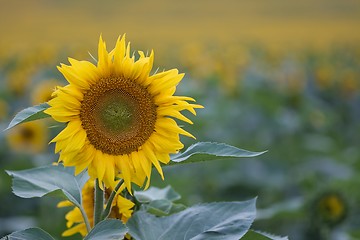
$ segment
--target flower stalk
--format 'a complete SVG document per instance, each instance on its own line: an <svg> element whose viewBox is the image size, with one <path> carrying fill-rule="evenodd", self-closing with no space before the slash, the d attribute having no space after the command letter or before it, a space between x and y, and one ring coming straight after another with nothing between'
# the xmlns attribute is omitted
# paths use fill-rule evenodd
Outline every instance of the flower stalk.
<svg viewBox="0 0 360 240"><path fill-rule="evenodd" d="M109 215L111 210L113 201L118 191L124 182L124 181L122 178L118 183L114 189L111 193L107 202L106 207L102 214L101 219L102 220L106 219Z"/></svg>
<svg viewBox="0 0 360 240"><path fill-rule="evenodd" d="M82 206L78 206L79 209L83 217L87 232L89 233L91 230L91 228L89 220L85 211Z"/></svg>
<svg viewBox="0 0 360 240"><path fill-rule="evenodd" d="M102 220L102 216L104 208L103 209L104 203L104 192L100 187L98 179L95 180L94 199L94 226Z"/></svg>

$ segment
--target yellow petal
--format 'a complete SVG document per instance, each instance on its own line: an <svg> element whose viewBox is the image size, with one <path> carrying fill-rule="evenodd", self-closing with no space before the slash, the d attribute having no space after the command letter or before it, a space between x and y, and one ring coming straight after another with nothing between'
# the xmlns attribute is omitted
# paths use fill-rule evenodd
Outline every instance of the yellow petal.
<svg viewBox="0 0 360 240"><path fill-rule="evenodd" d="M130 158L133 165L134 171L137 175L139 174L141 175L146 173L143 171L143 167L141 166L141 162L139 158L138 152L136 151L134 151L134 153L133 151L129 157L129 160Z"/></svg>
<svg viewBox="0 0 360 240"><path fill-rule="evenodd" d="M152 149L151 150L148 144L144 144L143 149L146 156L153 164L159 173L162 179L164 180L164 175L161 167L159 162L154 153Z"/></svg>
<svg viewBox="0 0 360 240"><path fill-rule="evenodd" d="M162 153L156 152L156 155L160 162L165 163L163 164L168 164L170 162L170 158L169 154L166 153Z"/></svg>
<svg viewBox="0 0 360 240"><path fill-rule="evenodd" d="M117 163L119 167L120 165L120 170L124 180L126 186L129 192L131 193L131 169L129 165L129 157L126 155L122 155L117 158Z"/></svg>
<svg viewBox="0 0 360 240"><path fill-rule="evenodd" d="M105 165L104 160L102 156L102 152L98 150L95 150L95 155L91 165L89 167L89 175L93 178L98 178L99 182L102 182L104 177L105 171Z"/></svg>
<svg viewBox="0 0 360 240"><path fill-rule="evenodd" d="M64 108L60 106L56 106L58 107L51 107L45 110L44 112L49 115L54 119L59 122L70 122L68 121L79 119L80 110L71 110Z"/></svg>
<svg viewBox="0 0 360 240"><path fill-rule="evenodd" d="M153 67L154 57L154 51L151 51L150 56L146 58L142 52L139 52L141 58L146 59L146 64L144 64L143 68L138 78L139 83L145 87L146 87L150 84L152 80L150 78L149 80L149 75Z"/></svg>
<svg viewBox="0 0 360 240"><path fill-rule="evenodd" d="M68 229L62 233L63 238L64 237L67 237L75 234L79 232L81 233L81 235L85 236L87 233L86 227L84 223L81 223L73 227Z"/></svg>
<svg viewBox="0 0 360 240"><path fill-rule="evenodd" d="M56 95L60 95L61 93L66 94L72 96L78 100L81 101L83 100L83 94L78 88L73 85L69 84L64 87L57 87Z"/></svg>
<svg viewBox="0 0 360 240"><path fill-rule="evenodd" d="M60 106L70 111L73 110L80 110L81 108L81 103L76 98L69 95L64 96L60 96L58 95L57 97L52 99L49 101L48 102L49 105L54 107L59 106Z"/></svg>
<svg viewBox="0 0 360 240"><path fill-rule="evenodd" d="M121 38L120 40L120 36L117 41L116 45L113 52L114 60L114 66L115 72L118 76L119 75L122 73L122 62L124 58L126 49L125 46L125 40L126 36L125 33Z"/></svg>
<svg viewBox="0 0 360 240"><path fill-rule="evenodd" d="M161 135L157 133L153 133L150 138L150 141L156 148L158 150L171 153L176 153L178 150L183 148L183 144L177 139L173 139L169 138L169 134L167 134L164 136Z"/></svg>
<svg viewBox="0 0 360 240"><path fill-rule="evenodd" d="M196 139L193 135L183 129L176 124L175 120L165 117L161 117L163 118L158 118L155 127L155 131L160 132L163 134L166 132L170 132L180 134Z"/></svg>
<svg viewBox="0 0 360 240"><path fill-rule="evenodd" d="M91 163L93 161L94 155L94 151L87 145L86 144L82 151L78 156L78 157L74 159L73 164L74 167L75 165L75 175L77 175L87 168ZM80 161L74 161L78 159Z"/></svg>
<svg viewBox="0 0 360 240"><path fill-rule="evenodd" d="M152 170L151 161L144 155L144 151L143 150L139 150L137 153L138 161L139 161L144 172L149 179L151 175L151 168ZM135 154L134 156L136 156Z"/></svg>
<svg viewBox="0 0 360 240"><path fill-rule="evenodd" d="M85 80L91 84L93 84L99 79L99 75L96 66L90 62L86 61L79 61L72 58L69 58L69 61L74 69L74 70L79 77L80 78Z"/></svg>
<svg viewBox="0 0 360 240"><path fill-rule="evenodd" d="M107 187L114 189L116 185L115 178L115 168L114 159L112 156L105 154L103 154L104 158L103 160L106 167L106 170L104 178L104 182Z"/></svg>
<svg viewBox="0 0 360 240"><path fill-rule="evenodd" d="M103 40L101 35L100 35L98 47L98 68L101 72L101 75L104 76L109 76L110 72L110 61L111 61L108 53L106 49L106 44Z"/></svg>
<svg viewBox="0 0 360 240"><path fill-rule="evenodd" d="M85 143L86 137L86 132L83 130L79 130L71 137L67 140L67 146L63 149L62 150L64 153L76 151L80 151L83 147Z"/></svg>
<svg viewBox="0 0 360 240"><path fill-rule="evenodd" d="M189 119L183 115L178 111L172 108L168 107L164 108L165 107L158 107L157 110L157 114L160 116L166 116L173 117L188 123L191 124L193 124L193 122Z"/></svg>
<svg viewBox="0 0 360 240"><path fill-rule="evenodd" d="M150 85L148 89L152 95L155 95L167 89L178 85L178 84L182 79L184 75L185 74L177 74L177 70L172 72L168 75L154 81Z"/></svg>
<svg viewBox="0 0 360 240"><path fill-rule="evenodd" d="M59 208L66 207L74 206L74 204L67 200L63 201L62 201L57 204L58 209Z"/></svg>
<svg viewBox="0 0 360 240"><path fill-rule="evenodd" d="M89 89L89 84L87 80L88 79L84 79L83 76L77 74L76 69L75 71L74 67L65 65L66 64L61 64L61 66L56 68L62 73L65 78L69 83L78 87L85 90Z"/></svg>

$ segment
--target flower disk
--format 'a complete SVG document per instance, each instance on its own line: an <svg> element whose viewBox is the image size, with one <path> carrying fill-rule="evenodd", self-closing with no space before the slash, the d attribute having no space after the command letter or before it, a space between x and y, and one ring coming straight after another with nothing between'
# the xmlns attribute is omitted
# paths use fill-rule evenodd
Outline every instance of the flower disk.
<svg viewBox="0 0 360 240"><path fill-rule="evenodd" d="M132 81L115 77L100 79L100 81L89 89L84 95L80 112L80 118L84 129L91 144L98 150L111 155L116 155L129 154L139 148L150 136L154 130L156 118L156 107L150 94L142 87Z"/></svg>
<svg viewBox="0 0 360 240"><path fill-rule="evenodd" d="M177 125L174 118L193 124L190 120L180 112L186 109L195 115L195 109L203 107L190 102L196 101L190 97L174 96L176 87L183 77L176 69L162 72L151 75L154 56L153 51L148 57L140 50L138 60L134 55L130 55L130 44L125 45L125 37L119 38L114 49L108 53L104 40L100 37L98 49L98 60L97 66L87 61L79 61L69 57L70 66L62 64L58 69L62 73L69 84L63 87L57 87L48 103L50 107L44 112L50 115L57 121L67 123L66 127L51 141L56 143L55 152L60 153L59 160L66 166L74 166L77 174L87 168L91 178L104 182L107 187L115 187L115 177L123 178L127 188L131 192L131 182L141 186L146 182L148 188L151 175L152 165L156 168L163 179L163 173L160 163L167 164L170 160L169 154L176 153L183 148L179 135L194 137Z"/></svg>

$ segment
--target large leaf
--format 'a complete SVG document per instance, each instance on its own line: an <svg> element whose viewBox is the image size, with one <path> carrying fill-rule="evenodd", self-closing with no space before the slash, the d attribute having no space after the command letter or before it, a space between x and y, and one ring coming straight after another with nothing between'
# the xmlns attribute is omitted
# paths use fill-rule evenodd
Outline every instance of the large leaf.
<svg viewBox="0 0 360 240"><path fill-rule="evenodd" d="M95 226L85 238L84 240L104 240L104 239L108 240L112 240L112 239L116 240L123 239L125 235L128 231L127 227L119 220L113 219L108 219L102 221Z"/></svg>
<svg viewBox="0 0 360 240"><path fill-rule="evenodd" d="M131 236L138 240L166 240L170 239L175 240L199 240L203 239L212 240L226 240L239 239L246 234L255 218L256 212L255 203L255 199L243 202L227 202L203 204L197 205L175 214L164 217L157 217L146 212L140 211L134 214L127 224Z"/></svg>
<svg viewBox="0 0 360 240"><path fill-rule="evenodd" d="M41 197L49 193L53 192L57 190L61 190L68 199L77 206L81 206L81 188L88 178L86 172L82 173L75 177L73 172L73 168L65 168L61 165L56 166L52 165L47 166L42 167L19 171L6 171L9 175L13 177L13 182L12 187L14 194L20 197L26 198Z"/></svg>
<svg viewBox="0 0 360 240"><path fill-rule="evenodd" d="M171 161L177 163L182 163L186 161L186 163L190 163L204 161L214 160L228 158L251 157L258 156L266 152L253 152L237 148L223 143L205 142L199 142L192 145L182 153L176 154L171 156Z"/></svg>
<svg viewBox="0 0 360 240"><path fill-rule="evenodd" d="M30 228L28 229L19 231L11 233L11 234L0 239L2 240L55 240L48 233L39 228Z"/></svg>
<svg viewBox="0 0 360 240"><path fill-rule="evenodd" d="M4 131L9 129L21 123L32 121L39 119L50 117L51 116L45 113L44 114L44 110L50 107L47 103L42 103L42 104L31 107L24 109L18 113L17 113L8 126Z"/></svg>

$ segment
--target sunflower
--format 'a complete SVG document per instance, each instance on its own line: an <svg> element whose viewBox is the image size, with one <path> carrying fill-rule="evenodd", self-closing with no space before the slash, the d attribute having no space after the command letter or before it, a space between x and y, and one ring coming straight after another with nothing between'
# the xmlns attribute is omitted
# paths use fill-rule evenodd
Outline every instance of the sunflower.
<svg viewBox="0 0 360 240"><path fill-rule="evenodd" d="M46 148L49 134L49 131L47 127L43 122L39 121L35 121L33 122L29 122L19 125L17 128L11 129L7 135L7 140L11 149L15 151L20 152L31 154L39 153L43 152Z"/></svg>
<svg viewBox="0 0 360 240"><path fill-rule="evenodd" d="M87 168L91 179L96 178L107 186L113 186L115 176L119 174L124 180L127 189L131 192L131 181L141 186L147 181L147 187L150 181L152 165L156 168L160 175L164 178L160 162L166 164L171 160L169 154L176 153L184 147L178 135L193 136L178 126L174 118L193 124L191 120L184 116L180 111L187 110L196 115L195 108L202 108L202 106L188 102L195 102L193 98L182 96L174 96L178 84L185 74L179 74L177 69L151 74L154 58L153 50L148 56L141 51L138 52L139 57L135 60L135 54L130 55L130 42L126 45L124 36L118 39L115 48L108 53L105 43L100 35L98 50L97 66L87 61L80 61L69 58L70 65L61 64L58 68L69 84L63 87L58 87L53 94L53 99L48 102L50 106L45 112L58 121L67 123L67 127L51 141L56 142L55 153L60 152L59 159L66 166L74 166L77 174Z"/></svg>
<svg viewBox="0 0 360 240"><path fill-rule="evenodd" d="M52 97L51 96L54 89L59 83L57 80L51 79L49 80L40 82L39 84L34 87L36 88L32 91L31 98L32 104L35 105L49 101Z"/></svg>
<svg viewBox="0 0 360 240"><path fill-rule="evenodd" d="M80 209L76 207L66 214L65 218L67 221L66 225L68 229L63 232L62 236L70 236L79 233L84 237L88 234ZM132 209L135 204L131 201L118 194L115 198L112 205L112 209L110 213L109 218L113 218L120 219L125 224L131 216L133 211ZM89 180L84 186L82 190L82 206L83 206L92 228L94 224L94 181ZM72 202L67 201L63 201L58 204L58 207L66 207L73 206ZM105 188L105 195L107 199L109 197L112 190L111 188ZM117 191L121 192L124 187Z"/></svg>
<svg viewBox="0 0 360 240"><path fill-rule="evenodd" d="M334 191L331 191L324 193L315 201L316 211L313 212L315 218L322 223L332 226L334 226L342 222L345 218L347 214L347 204L344 198L339 192Z"/></svg>

